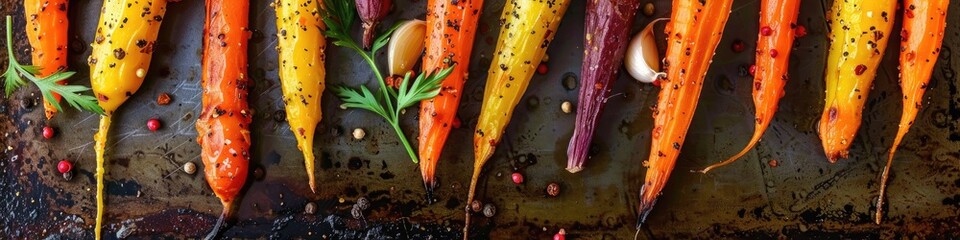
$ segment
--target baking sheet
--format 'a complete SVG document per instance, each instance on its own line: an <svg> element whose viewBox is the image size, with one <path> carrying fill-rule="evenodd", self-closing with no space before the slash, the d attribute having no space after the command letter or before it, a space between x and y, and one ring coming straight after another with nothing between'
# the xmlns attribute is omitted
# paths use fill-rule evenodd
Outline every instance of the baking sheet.
<svg viewBox="0 0 960 240"><path fill-rule="evenodd" d="M791 80L773 123L758 147L739 162L705 175L686 173L736 153L749 138L753 128L749 78L743 72L752 60L759 1L737 0L716 54L685 147L665 192L637 237L641 239L676 238L746 238L801 237L873 239L898 237L960 238L960 97L956 73L960 60L951 50L960 44L958 25L948 24L943 50L927 95L926 105L897 154L890 183L888 219L880 226L871 222L880 173L900 115L896 62L898 41L891 41L864 113L864 122L848 159L830 165L823 156L815 126L822 108L823 90L822 72L827 49L823 14L831 1L803 1L799 21L810 33L797 41L790 65ZM409 160L390 127L372 113L342 109L329 91L323 97L324 118L317 133L319 192L309 193L300 153L284 120L276 66L274 13L267 0L252 0L250 74L255 83L250 100L256 112L253 127L253 168L263 168L265 177L249 181L239 205L238 223L223 235L228 238L435 239L459 238L472 160L472 128L476 124L486 73L499 30L498 19L504 1L486 0L460 113L463 127L453 130L438 169L437 203L426 204L418 167ZM564 88L563 78L578 78L582 56L584 1L573 1L549 50L549 74L535 75L493 159L487 164L478 189L478 199L495 204L499 212L492 218L477 216L473 228L478 238L549 238L562 227L575 239L629 239L635 236L635 209L644 170L640 164L648 154L652 107L658 89L637 83L622 73L598 126L594 156L579 174L564 172L567 142L572 132L574 116L560 111L562 101L576 102L577 91ZM189 175L177 170L188 160L200 164L194 124L200 105L200 66L203 1L171 2L145 84L115 115L108 150L106 237L191 238L205 235L221 208L201 174ZM91 114L69 110L50 121L44 120L38 90L26 87L9 98L0 98L0 129L5 149L0 156L0 213L0 234L14 238L92 239L95 208L93 139L98 118ZM70 81L88 86L86 63L101 1L71 1L70 69L79 73ZM327 64L329 84L377 84L371 72L355 53L331 45ZM28 58L21 1L1 0L0 13L15 16L16 54L24 63ZM382 25L389 26L398 19L423 18L425 0L397 0L397 7ZM669 1L656 1L655 16L638 15L635 31L656 17L669 16ZM55 169L58 159L75 160L75 179L66 182ZM362 220L351 217L351 205L362 196L373 202ZM409 109L403 120L408 137L416 138L414 109ZM53 140L43 140L39 133L45 124L55 126L61 134ZM560 197L547 198L543 189L550 181L562 185ZM160 118L165 126L156 133L143 127L148 118ZM736 55L728 48L736 38L747 42L747 51ZM516 169L525 173L526 184L515 186L508 176ZM159 107L154 100L163 92L173 95L173 104ZM960 1L951 6L948 23L959 23ZM368 137L355 141L349 134L355 128L365 128ZM317 214L304 214L307 201L318 204Z"/></svg>

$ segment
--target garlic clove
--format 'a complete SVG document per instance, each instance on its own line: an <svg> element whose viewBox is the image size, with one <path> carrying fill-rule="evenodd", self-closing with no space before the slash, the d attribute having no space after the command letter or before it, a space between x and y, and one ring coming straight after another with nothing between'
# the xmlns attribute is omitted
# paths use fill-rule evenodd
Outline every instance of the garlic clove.
<svg viewBox="0 0 960 240"><path fill-rule="evenodd" d="M420 58L424 50L424 43L426 26L423 20L414 19L402 23L393 33L389 41L388 48L388 59L389 71L391 75L398 75L402 76L412 69Z"/></svg>
<svg viewBox="0 0 960 240"><path fill-rule="evenodd" d="M625 56L624 64L627 71L632 77L641 82L647 83L651 83L664 73L659 72L660 66L659 55L653 30L654 24L661 20L665 20L665 17L651 22L641 31L634 36L628 46Z"/></svg>

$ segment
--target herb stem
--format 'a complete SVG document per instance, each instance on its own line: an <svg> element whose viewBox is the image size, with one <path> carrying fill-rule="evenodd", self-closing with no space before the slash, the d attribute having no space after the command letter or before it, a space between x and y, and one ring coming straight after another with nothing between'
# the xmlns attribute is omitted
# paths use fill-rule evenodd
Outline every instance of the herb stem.
<svg viewBox="0 0 960 240"><path fill-rule="evenodd" d="M385 81L375 61L372 57L375 53L372 52L368 54L368 53L357 47L358 48L352 48L361 55L361 56L370 66L375 75L378 80L380 91L387 104L386 104L388 112L395 112L393 105L392 97L392 93L385 83ZM390 121L395 121L398 119L387 119ZM402 133L400 137L403 137Z"/></svg>
<svg viewBox="0 0 960 240"><path fill-rule="evenodd" d="M391 122L391 124L398 135L398 136L401 141L402 145L404 145L405 149L414 163L419 163L419 160L416 154L413 150L405 135L400 127L399 120L399 119L395 120L397 121Z"/></svg>
<svg viewBox="0 0 960 240"><path fill-rule="evenodd" d="M8 34L6 34L7 44L7 49L8 55L10 55L11 57L8 57L9 58L11 63L16 63L16 59L12 57L13 55L12 46L12 34L9 34L10 33L12 32L12 17L8 14L6 17L6 31Z"/></svg>

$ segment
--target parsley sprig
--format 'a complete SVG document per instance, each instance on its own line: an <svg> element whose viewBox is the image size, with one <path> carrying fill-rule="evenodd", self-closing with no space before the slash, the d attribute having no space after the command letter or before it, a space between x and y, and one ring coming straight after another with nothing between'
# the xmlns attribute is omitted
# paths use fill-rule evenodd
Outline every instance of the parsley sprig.
<svg viewBox="0 0 960 240"><path fill-rule="evenodd" d="M74 108L88 111L103 115L104 113L103 109L99 106L95 97L90 95L81 94L91 89L81 85L61 85L57 83L74 75L76 72L57 72L41 78L37 78L39 67L28 65L21 65L16 59L13 53L12 40L12 17L8 15L6 18L6 46L9 60L7 70L3 73L5 90L4 91L7 98L20 87L26 84L23 78L28 79L38 87L44 99L52 105L59 111L63 111L61 107L54 97L53 93L59 94L68 104Z"/></svg>
<svg viewBox="0 0 960 240"><path fill-rule="evenodd" d="M398 89L395 90L387 85L382 74L373 58L376 52L388 44L391 33L401 25L397 24L376 38L369 52L364 50L351 36L349 27L353 25L356 18L356 10L352 0L325 0L326 9L322 13L323 20L328 29L323 33L331 39L334 45L351 49L358 53L370 66L379 82L379 94L374 94L364 85L360 85L358 89L342 86L335 86L331 89L340 97L344 107L364 109L375 113L382 117L393 127L414 163L419 163L418 158L400 127L399 122L403 109L411 106L420 101L437 96L441 90L441 81L452 72L453 67L449 67L434 73L422 73L412 81L410 72L405 75Z"/></svg>

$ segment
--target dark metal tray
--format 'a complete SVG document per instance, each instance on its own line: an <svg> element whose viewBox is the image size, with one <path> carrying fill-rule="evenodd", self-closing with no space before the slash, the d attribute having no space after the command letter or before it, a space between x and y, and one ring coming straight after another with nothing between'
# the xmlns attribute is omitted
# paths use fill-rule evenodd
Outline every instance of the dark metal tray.
<svg viewBox="0 0 960 240"><path fill-rule="evenodd" d="M864 114L864 121L849 158L830 165L824 157L814 128L823 102L822 71L826 54L824 9L830 1L804 1L800 21L811 34L798 40L791 61L791 80L777 116L761 144L738 163L703 176L686 172L734 154L750 138L753 114L749 81L741 69L752 62L751 43L746 53L734 54L728 46L737 38L749 43L756 39L758 1L736 1L725 35L714 59L684 151L658 205L639 234L639 238L842 238L867 239L901 237L960 238L960 98L956 74L960 61L950 50L960 45L960 0L951 5L946 41L927 96L928 100L897 156L890 185L888 221L878 226L871 222L880 171L900 114L896 61L898 41L891 41ZM459 115L464 127L454 130L439 166L438 202L427 205L417 166L409 161L392 130L371 112L338 109L339 102L328 92L323 97L324 118L317 135L319 191L313 195L308 188L300 154L283 118L276 65L274 13L267 0L253 0L251 22L255 31L250 48L250 72L255 83L251 100L255 109L253 165L266 171L263 180L251 180L240 202L239 223L224 234L229 238L444 239L459 238L472 161L472 129L478 115L486 72L499 28L497 21L504 1L487 0L470 68L471 76ZM560 112L561 101L576 101L576 91L564 88L562 79L578 77L582 52L584 1L573 1L549 51L549 74L535 76L494 158L487 165L478 192L481 200L495 204L499 212L492 218L478 217L474 228L483 239L545 239L564 227L573 239L628 239L634 237L635 205L644 169L640 166L649 149L650 107L656 100L656 88L631 81L624 73L618 83L597 131L595 155L579 175L564 171L567 143L573 128L574 115ZM144 86L117 113L109 144L108 195L105 231L111 239L122 229L134 238L197 237L207 233L221 207L200 174L188 175L178 170L188 160L200 165L194 125L198 111L203 1L193 0L170 4L153 62ZM28 88L0 101L0 128L4 149L0 158L0 235L12 238L92 239L94 200L92 136L98 119L93 115L70 110L49 121L44 120L36 88ZM101 0L71 1L71 70L79 72L72 82L88 85L87 58ZM353 52L330 46L327 65L329 84L376 84L368 68ZM28 58L21 1L0 0L0 14L15 15L17 53L22 61ZM385 24L424 15L424 0L400 0ZM76 178L66 182L55 169L57 160L66 158L76 161ZM360 196L373 201L363 220L351 218L350 208ZM669 16L670 1L656 1L656 16L638 16L637 30L655 17ZM46 124L58 127L60 135L52 140L42 140L40 130ZM559 198L545 197L544 188L551 181L563 186ZM164 129L150 133L143 125L148 118L162 118ZM525 173L527 183L515 186L508 175L516 168ZM415 137L415 114L407 113L404 122L408 136ZM154 100L162 91L173 95L173 104L159 107ZM366 129L367 138L357 141L348 134L355 128ZM306 202L316 202L319 210L313 215L303 213Z"/></svg>

